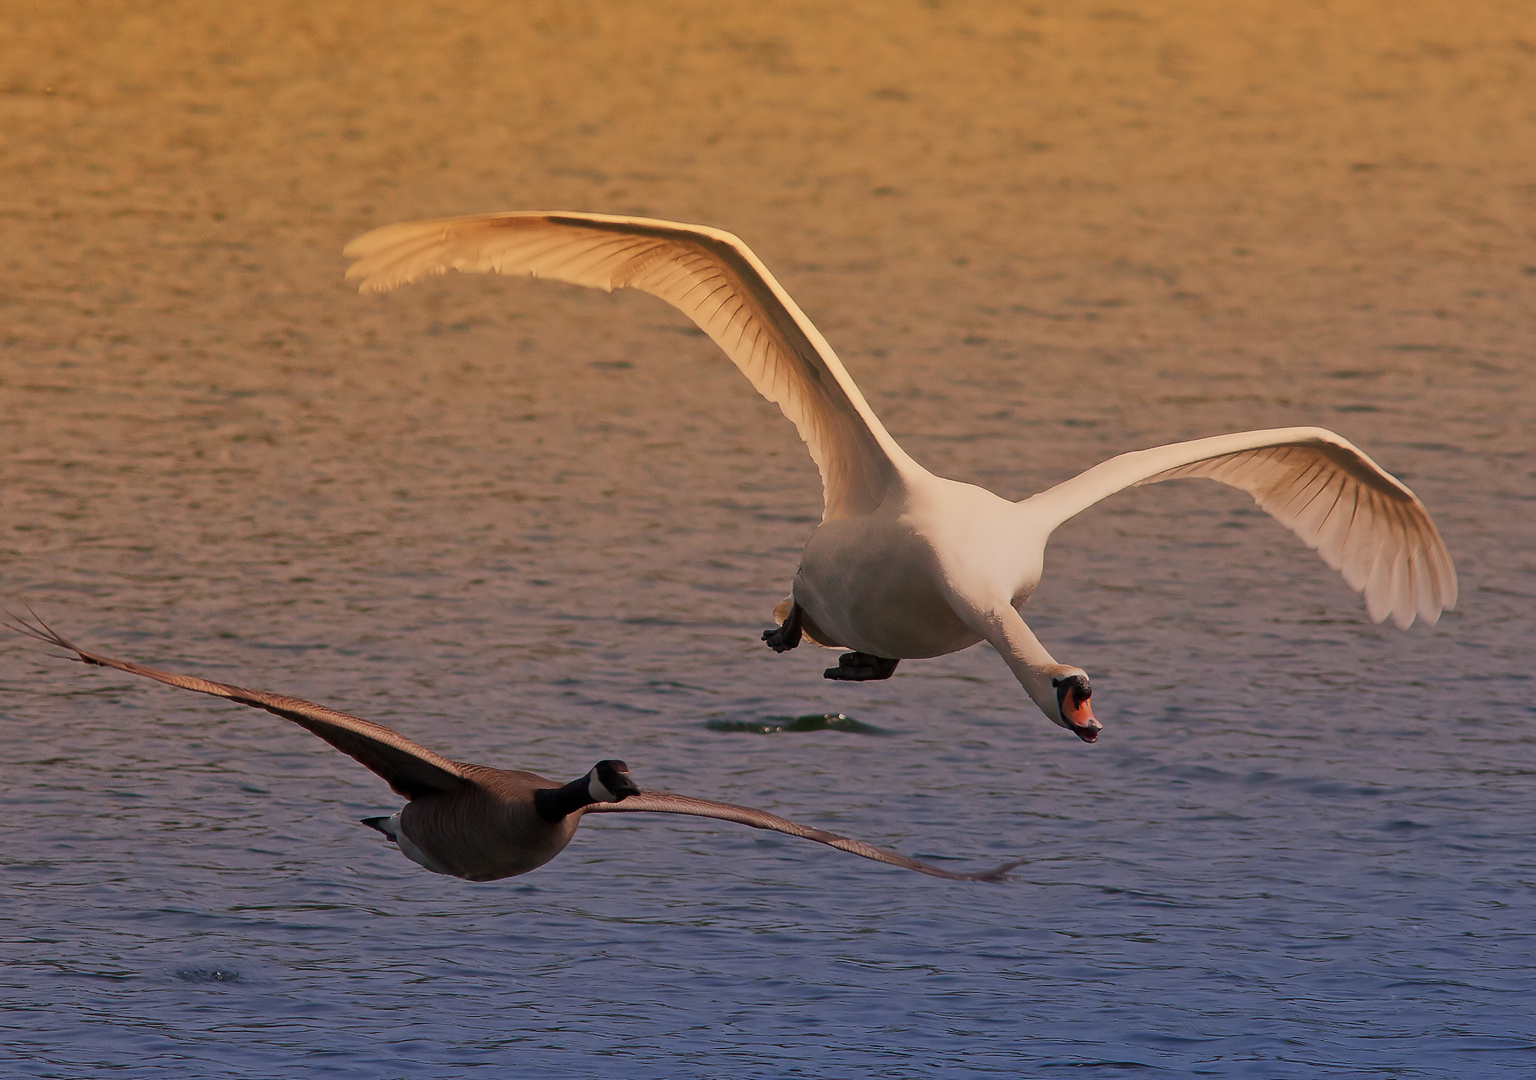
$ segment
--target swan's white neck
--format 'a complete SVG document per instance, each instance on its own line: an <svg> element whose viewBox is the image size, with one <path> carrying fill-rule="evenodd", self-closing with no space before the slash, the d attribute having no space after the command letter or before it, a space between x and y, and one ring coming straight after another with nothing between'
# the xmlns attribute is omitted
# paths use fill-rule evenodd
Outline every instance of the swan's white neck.
<svg viewBox="0 0 1536 1080"><path fill-rule="evenodd" d="M1047 717L1057 718L1059 714L1056 689L1052 682L1053 676L1063 668L1051 655L1016 611L1009 607L993 614L987 639L1001 655L1029 696Z"/></svg>

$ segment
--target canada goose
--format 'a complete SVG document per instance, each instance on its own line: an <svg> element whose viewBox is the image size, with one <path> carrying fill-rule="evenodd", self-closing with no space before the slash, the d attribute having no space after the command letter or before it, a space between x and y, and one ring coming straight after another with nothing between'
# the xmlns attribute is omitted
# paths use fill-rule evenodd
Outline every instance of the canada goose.
<svg viewBox="0 0 1536 1080"><path fill-rule="evenodd" d="M1019 615L1040 580L1046 543L1058 525L1124 487L1186 477L1206 477L1244 490L1363 594L1370 617L1406 628L1418 617L1431 625L1458 597L1453 563L1428 513L1413 493L1343 437L1318 427L1293 427L1228 434L1125 453L1018 504L981 488L937 477L912 460L888 434L827 342L755 255L736 236L718 229L651 219L559 212L510 212L382 226L355 239L344 250L361 291L382 291L448 269L541 277L599 289L634 288L659 297L689 316L797 427L824 480L824 517L805 547L791 593L773 613L780 625L762 636L777 653L794 648L804 635L823 645L851 649L825 677L851 681L889 678L901 659L943 655L985 640L994 646L1046 717L1092 743L1102 728L1090 707L1091 684L1083 668L1057 663Z"/></svg>
<svg viewBox="0 0 1536 1080"><path fill-rule="evenodd" d="M602 760L584 775L562 786L530 772L503 770L448 760L386 727L303 700L167 672L87 651L59 635L33 613L33 622L7 612L15 630L73 653L75 659L260 708L296 723L372 770L409 802L393 816L361 819L386 836L410 859L434 872L480 882L524 874L553 859L568 845L585 813L655 812L716 818L815 841L862 857L948 880L1003 881L1021 859L975 874L953 872L837 834L806 826L757 809L663 792L644 792L632 781L624 761Z"/></svg>

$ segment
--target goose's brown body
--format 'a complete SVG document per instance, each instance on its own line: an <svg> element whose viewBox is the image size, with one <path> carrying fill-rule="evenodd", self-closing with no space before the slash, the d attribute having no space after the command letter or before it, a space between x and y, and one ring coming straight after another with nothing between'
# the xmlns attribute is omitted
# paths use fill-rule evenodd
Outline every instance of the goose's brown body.
<svg viewBox="0 0 1536 1080"><path fill-rule="evenodd" d="M480 765L461 765L467 782L463 787L412 799L400 812L400 827L410 842L433 862L430 869L474 881L488 881L519 875L540 867L561 853L575 834L581 818L579 811L550 822L537 813L533 795L539 790L557 790L561 785L529 772L500 770Z"/></svg>

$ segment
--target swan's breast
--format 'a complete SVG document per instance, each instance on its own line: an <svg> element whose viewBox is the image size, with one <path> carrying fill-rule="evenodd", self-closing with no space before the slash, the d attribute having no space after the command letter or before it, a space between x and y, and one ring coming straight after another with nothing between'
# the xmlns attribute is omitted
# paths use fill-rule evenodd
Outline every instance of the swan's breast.
<svg viewBox="0 0 1536 1080"><path fill-rule="evenodd" d="M828 521L818 528L806 546L794 585L794 598L825 638L842 646L889 658L916 658L942 655L974 644L981 638L958 618L942 592L943 568L932 544L898 508L884 508L871 515Z"/></svg>
<svg viewBox="0 0 1536 1080"><path fill-rule="evenodd" d="M957 651L981 640L980 635L957 614L948 597L964 597L972 610L1004 603L1022 606L1040 579L1044 544L1027 525L1016 505L975 486L931 478L928 482L887 503L871 515L827 521L810 537L795 584L795 599L830 639L849 648L891 658L919 658Z"/></svg>
<svg viewBox="0 0 1536 1080"><path fill-rule="evenodd" d="M1041 579L1046 533L1017 505L977 486L943 480L943 484L913 500L907 514L915 530L933 547L951 592L967 597L974 606L984 607L1006 602L1021 608Z"/></svg>

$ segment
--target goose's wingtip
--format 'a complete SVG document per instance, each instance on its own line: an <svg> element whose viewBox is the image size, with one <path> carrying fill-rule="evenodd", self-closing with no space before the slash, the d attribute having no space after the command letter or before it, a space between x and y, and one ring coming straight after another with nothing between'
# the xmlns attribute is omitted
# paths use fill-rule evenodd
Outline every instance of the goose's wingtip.
<svg viewBox="0 0 1536 1080"><path fill-rule="evenodd" d="M1026 863L1027 859L1018 859L1000 865L988 871L973 876L976 880L993 883L1004 883L1014 880L1011 871Z"/></svg>
<svg viewBox="0 0 1536 1080"><path fill-rule="evenodd" d="M73 659L85 659L78 648L47 624L27 602L21 601L22 606L26 608L30 618L23 617L10 608L0 608L7 621L6 626L13 631L77 654Z"/></svg>

